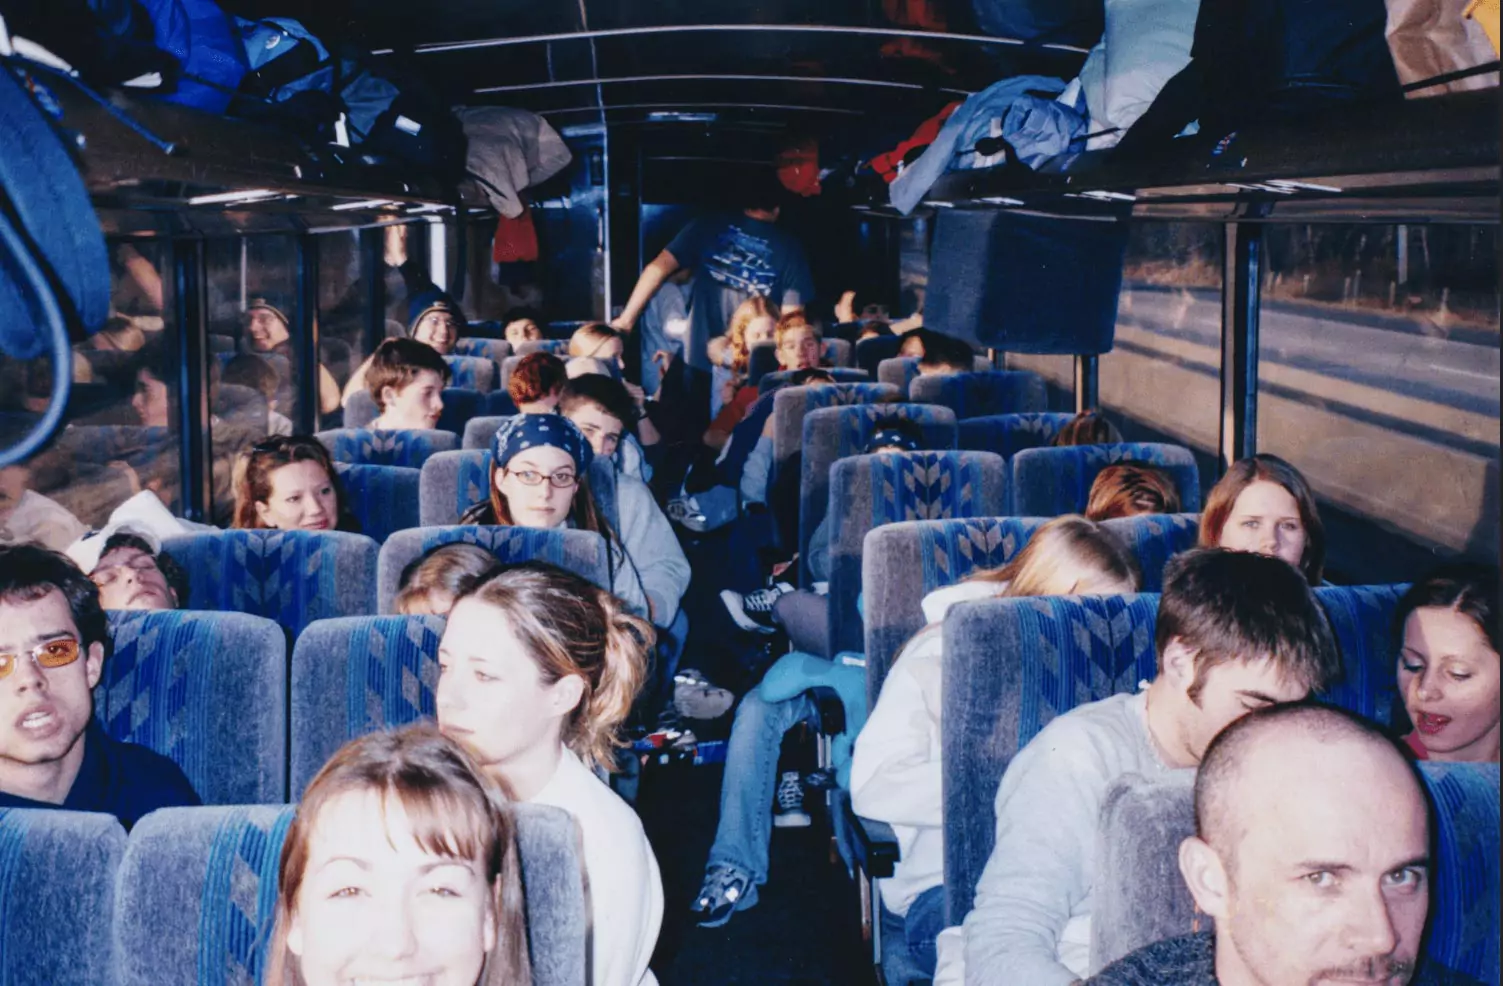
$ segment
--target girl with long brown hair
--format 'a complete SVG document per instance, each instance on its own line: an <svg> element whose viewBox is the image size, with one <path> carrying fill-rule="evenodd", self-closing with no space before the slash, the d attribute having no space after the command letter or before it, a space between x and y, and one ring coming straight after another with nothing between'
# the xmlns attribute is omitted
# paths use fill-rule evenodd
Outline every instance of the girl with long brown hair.
<svg viewBox="0 0 1503 986"><path fill-rule="evenodd" d="M442 986L529 986L531 979L515 823L509 807L460 746L442 735L430 722L392 731L371 733L345 744L321 770L304 793L282 847L275 926L269 954L265 986L334 986L354 981L412 978Z"/></svg>
<svg viewBox="0 0 1503 986"><path fill-rule="evenodd" d="M591 926L590 961L593 986L633 986L655 982L648 966L662 918L662 889L657 864L637 816L595 772L614 770L620 729L644 680L654 633L649 623L630 614L617 598L579 577L542 563L529 562L502 571L459 600L450 613L439 654L440 674L436 699L439 724L444 733L465 745L487 775L519 800L563 808L577 820L581 831Z"/></svg>
<svg viewBox="0 0 1503 986"><path fill-rule="evenodd" d="M1210 492L1203 509L1198 544L1202 547L1218 547L1279 557L1301 571L1313 587L1323 579L1325 552L1325 534L1312 489L1300 471L1282 458L1262 452L1236 462Z"/></svg>
<svg viewBox="0 0 1503 986"><path fill-rule="evenodd" d="M359 525L349 511L342 486L332 460L326 448L316 439L300 436L273 436L245 449L236 460L233 479L234 505L232 528L359 531Z"/></svg>

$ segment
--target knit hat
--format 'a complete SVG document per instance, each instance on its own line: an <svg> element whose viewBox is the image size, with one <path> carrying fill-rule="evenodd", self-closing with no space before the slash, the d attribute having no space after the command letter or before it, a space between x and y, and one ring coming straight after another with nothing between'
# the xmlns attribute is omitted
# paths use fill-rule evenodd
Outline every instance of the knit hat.
<svg viewBox="0 0 1503 986"><path fill-rule="evenodd" d="M259 296L250 298L245 309L247 313L258 309L270 311L278 317L290 331L291 327L291 321L286 313L289 306L279 298L268 296Z"/></svg>
<svg viewBox="0 0 1503 986"><path fill-rule="evenodd" d="M573 422L558 413L543 414L521 414L513 416L499 427L491 443L491 452L496 468L504 468L511 459L521 452L538 447L556 447L571 456L579 473L586 472L593 459L593 450L585 436Z"/></svg>
<svg viewBox="0 0 1503 986"><path fill-rule="evenodd" d="M414 295L409 300L408 311L409 317L407 330L409 335L413 333L421 319L427 314L433 311L445 311L451 313L462 325L465 321L459 305L448 293L436 287L431 287Z"/></svg>

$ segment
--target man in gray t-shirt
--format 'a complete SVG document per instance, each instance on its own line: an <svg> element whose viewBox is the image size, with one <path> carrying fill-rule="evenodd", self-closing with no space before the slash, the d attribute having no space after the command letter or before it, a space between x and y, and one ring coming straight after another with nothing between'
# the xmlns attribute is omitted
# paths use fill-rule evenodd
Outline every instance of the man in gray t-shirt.
<svg viewBox="0 0 1503 986"><path fill-rule="evenodd" d="M1069 986L1084 977L1088 966L1097 829L1102 803L1111 784L1125 774L1156 775L1197 766L1210 741L1223 727L1255 708L1303 699L1335 678L1341 665L1329 629L1304 576L1278 558L1216 549L1199 549L1176 556L1168 565L1156 625L1157 674L1146 690L1084 705L1053 720L1016 755L1003 775L995 802L995 847L977 884L974 907L963 923L965 986ZM936 983L954 980L953 939L941 939Z"/></svg>
<svg viewBox="0 0 1503 986"><path fill-rule="evenodd" d="M1158 942L1131 953L1089 980L1090 986L1255 986L1290 983L1366 982L1397 986L1464 986L1475 981L1423 959L1419 952L1429 906L1429 817L1420 781L1399 748L1375 727L1342 709L1297 704L1252 713L1222 731L1206 752L1195 787L1196 834L1180 845L1179 867L1200 911L1213 917L1216 929Z"/></svg>

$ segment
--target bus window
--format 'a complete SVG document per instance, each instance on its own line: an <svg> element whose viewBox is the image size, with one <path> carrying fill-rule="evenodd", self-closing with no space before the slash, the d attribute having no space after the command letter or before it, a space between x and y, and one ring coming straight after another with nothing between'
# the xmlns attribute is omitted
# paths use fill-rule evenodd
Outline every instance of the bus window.
<svg viewBox="0 0 1503 986"><path fill-rule="evenodd" d="M350 231L322 234L317 237L319 282L319 360L341 392L352 375L369 353L365 344L365 336L368 319L369 300L362 275L359 231ZM320 428L334 427L329 415L320 408Z"/></svg>
<svg viewBox="0 0 1503 986"><path fill-rule="evenodd" d="M207 253L210 321L210 368L213 522L226 524L233 508L232 477L235 459L241 449L275 433L291 434L299 417L300 350L294 341L298 332L296 239L286 235L260 235L209 241Z"/></svg>
<svg viewBox="0 0 1503 986"><path fill-rule="evenodd" d="M1202 489L1209 490L1217 478L1221 348L1222 227L1211 223L1142 222L1132 225L1125 257L1114 348L1099 358L1099 402L1129 441L1169 442L1191 448L1200 464Z"/></svg>
<svg viewBox="0 0 1503 986"><path fill-rule="evenodd" d="M1435 562L1435 554L1495 560L1499 534L1499 345L1498 232L1496 226L1311 224L1268 226L1260 324L1258 449L1283 456L1305 472L1320 500L1329 543L1327 568L1334 580L1362 583L1404 580Z"/></svg>
<svg viewBox="0 0 1503 986"><path fill-rule="evenodd" d="M115 507L144 488L154 491L170 509L178 509L181 488L178 414L177 331L172 318L171 246L166 241L143 240L110 244L113 316L101 331L73 347L71 395L63 425L41 451L25 462L0 469L0 537L12 540L34 539L59 550L90 528L102 527ZM0 359L0 442L8 446L25 435L47 409L52 393L51 358L29 361Z"/></svg>

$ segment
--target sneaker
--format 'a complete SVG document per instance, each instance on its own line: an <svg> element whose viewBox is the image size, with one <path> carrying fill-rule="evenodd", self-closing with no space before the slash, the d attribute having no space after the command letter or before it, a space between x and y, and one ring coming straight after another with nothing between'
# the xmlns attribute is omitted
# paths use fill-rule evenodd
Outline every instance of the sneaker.
<svg viewBox="0 0 1503 986"><path fill-rule="evenodd" d="M811 818L803 809L804 790L798 771L785 771L782 775L777 791L777 803L773 817L774 827L808 827L811 823Z"/></svg>
<svg viewBox="0 0 1503 986"><path fill-rule="evenodd" d="M678 715L686 719L705 720L715 720L726 714L734 704L735 696L731 691L715 686L700 672L694 669L686 669L675 674L673 703Z"/></svg>
<svg viewBox="0 0 1503 986"><path fill-rule="evenodd" d="M793 587L786 583L776 583L771 587L740 595L731 590L724 590L719 594L734 622L743 630L765 634L772 634L778 631L772 615L773 606L781 596L793 591Z"/></svg>
<svg viewBox="0 0 1503 986"><path fill-rule="evenodd" d="M725 866L713 866L709 870L691 910L700 917L698 925L705 928L720 927L727 923L736 910L755 902L755 895L748 875L736 869Z"/></svg>

